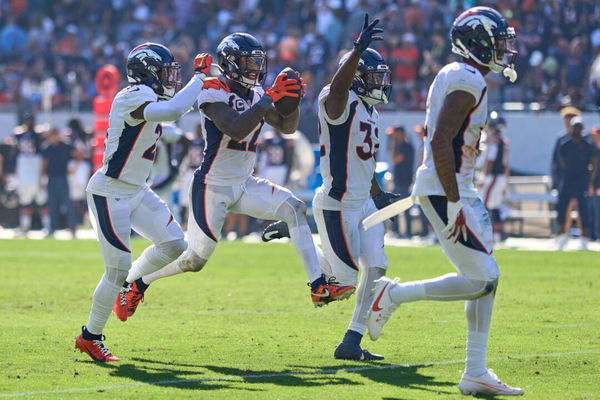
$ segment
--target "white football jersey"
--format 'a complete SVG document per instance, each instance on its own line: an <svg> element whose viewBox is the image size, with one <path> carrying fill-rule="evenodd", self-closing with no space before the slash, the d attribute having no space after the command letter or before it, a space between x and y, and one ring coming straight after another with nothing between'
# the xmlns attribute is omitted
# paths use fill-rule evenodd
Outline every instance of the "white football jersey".
<svg viewBox="0 0 600 400"><path fill-rule="evenodd" d="M431 136L436 126L439 113L447 95L458 90L465 91L472 94L475 99L475 104L462 124L452 142L454 156L456 177L460 196L468 198L477 197L477 191L474 185L474 172L481 132L485 125L487 118L486 82L481 74L476 68L461 62L455 62L445 66L437 75L429 89L426 110L426 135L424 139L424 157L423 162L417 171L415 183L413 190L413 196L446 195L436 171L431 150Z"/></svg>
<svg viewBox="0 0 600 400"><path fill-rule="evenodd" d="M109 119L109 126L105 143L103 165L100 172L107 176L133 185L144 186L149 175L155 157L156 143L161 133L160 123L134 119L130 113L146 102L156 102L158 98L154 91L146 85L132 85L123 89L116 95L111 108Z"/></svg>
<svg viewBox="0 0 600 400"><path fill-rule="evenodd" d="M252 175L256 159L257 142L264 120L263 120L251 130L247 137L240 141L236 141L219 130L213 121L206 116L202 109L202 105L209 103L224 102L237 112L242 113L259 101L264 94L264 90L260 87L256 87L250 90L249 97L245 99L230 91L223 89L203 88L198 98L198 105L200 109L202 129L205 134L206 142L202 164L195 174L199 174L204 178L203 182L207 184L225 186L237 185L243 183Z"/></svg>
<svg viewBox="0 0 600 400"><path fill-rule="evenodd" d="M376 165L375 155L379 147L378 111L373 107L367 108L364 103L354 92L350 91L347 104L342 115L335 120L331 120L327 115L325 108L325 101L330 89L328 84L319 94L319 111L318 109L320 148L320 171L323 178L323 183L315 199L319 206L329 208L334 204L330 199L349 205L358 205L370 197L371 184Z"/></svg>

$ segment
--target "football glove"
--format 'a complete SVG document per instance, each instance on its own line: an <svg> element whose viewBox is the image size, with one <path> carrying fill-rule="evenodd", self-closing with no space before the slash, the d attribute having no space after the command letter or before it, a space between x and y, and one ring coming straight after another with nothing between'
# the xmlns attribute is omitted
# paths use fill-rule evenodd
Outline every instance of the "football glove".
<svg viewBox="0 0 600 400"><path fill-rule="evenodd" d="M280 74L276 77L275 81L271 87L265 89L265 94L271 97L272 101L276 102L284 97L290 97L297 98L301 96L297 93L294 93L291 91L301 89L301 84L300 86L296 80L287 79L287 74Z"/></svg>
<svg viewBox="0 0 600 400"><path fill-rule="evenodd" d="M369 24L368 19L368 12L365 16L363 26L358 38L354 43L354 47L361 53L365 51L369 46L372 41L383 40L383 37L379 36L374 36L375 34L383 32L383 29L374 27L379 23L379 19L376 19Z"/></svg>
<svg viewBox="0 0 600 400"><path fill-rule="evenodd" d="M212 56L207 53L202 53L195 56L194 61L194 68L195 74L199 76L202 79L206 78L209 74L210 67L212 63Z"/></svg>
<svg viewBox="0 0 600 400"><path fill-rule="evenodd" d="M301 90L301 95L302 99L306 94L306 91L307 85L304 81L302 77L298 71L296 71L296 75L297 75L300 82Z"/></svg>
<svg viewBox="0 0 600 400"><path fill-rule="evenodd" d="M381 209L401 199L400 195L394 193L382 191L372 198L374 199L373 200L377 209Z"/></svg>

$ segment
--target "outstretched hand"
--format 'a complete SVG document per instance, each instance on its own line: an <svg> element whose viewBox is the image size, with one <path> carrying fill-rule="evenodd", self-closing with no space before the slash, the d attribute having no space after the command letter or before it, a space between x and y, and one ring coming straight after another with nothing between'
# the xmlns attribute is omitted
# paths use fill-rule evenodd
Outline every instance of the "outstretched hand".
<svg viewBox="0 0 600 400"><path fill-rule="evenodd" d="M376 19L370 23L368 20L369 16L367 12L365 15L363 26L358 38L354 43L354 47L361 53L365 51L369 46L372 41L376 41L383 40L383 37L376 35L377 34L383 32L383 29L374 27L379 23L379 19Z"/></svg>

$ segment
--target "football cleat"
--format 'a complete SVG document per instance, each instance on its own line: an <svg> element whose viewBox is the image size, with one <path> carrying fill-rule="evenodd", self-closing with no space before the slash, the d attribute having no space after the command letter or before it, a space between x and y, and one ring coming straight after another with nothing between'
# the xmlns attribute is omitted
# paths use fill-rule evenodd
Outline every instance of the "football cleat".
<svg viewBox="0 0 600 400"><path fill-rule="evenodd" d="M279 221L274 223L273 223L266 227L261 236L262 242L268 242L275 239L279 239L287 237L290 238L288 225L283 221Z"/></svg>
<svg viewBox="0 0 600 400"><path fill-rule="evenodd" d="M101 362L115 362L120 361L120 359L111 354L107 347L105 347L104 343L105 337L103 334L100 339L96 340L87 340L83 338L83 333L75 337L75 348L78 349L82 352L88 354L94 361ZM82 327L82 330L86 327Z"/></svg>
<svg viewBox="0 0 600 400"><path fill-rule="evenodd" d="M315 307L320 307L334 301L348 299L355 291L355 286L344 286L334 285L331 279L330 279L329 283L319 285L315 290L311 290L311 299Z"/></svg>
<svg viewBox="0 0 600 400"><path fill-rule="evenodd" d="M458 386L459 390L464 394L469 395L492 395L515 396L524 394L524 389L512 387L500 381L492 369L488 369L487 372L477 377L471 377L464 372Z"/></svg>
<svg viewBox="0 0 600 400"><path fill-rule="evenodd" d="M383 326L387 321L391 315L396 309L399 306L393 302L390 296L389 291L392 287L396 286L398 282L398 278L391 280L385 276L375 281L375 286L373 289L373 301L366 317L366 321L368 328L370 338L375 341L380 337Z"/></svg>
<svg viewBox="0 0 600 400"><path fill-rule="evenodd" d="M135 281L126 287L121 288L118 294L113 310L120 321L125 321L134 314L140 302L143 301L144 294L138 287Z"/></svg>
<svg viewBox="0 0 600 400"><path fill-rule="evenodd" d="M385 356L370 353L367 349L361 349L359 345L352 345L342 342L335 348L334 354L335 359L361 361L370 361L383 360Z"/></svg>

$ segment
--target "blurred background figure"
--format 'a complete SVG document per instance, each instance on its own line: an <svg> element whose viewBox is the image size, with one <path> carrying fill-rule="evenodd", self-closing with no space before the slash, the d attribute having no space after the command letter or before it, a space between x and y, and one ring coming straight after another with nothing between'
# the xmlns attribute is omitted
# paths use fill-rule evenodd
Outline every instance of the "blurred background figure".
<svg viewBox="0 0 600 400"><path fill-rule="evenodd" d="M435 244L437 241L434 231L430 227L429 221L422 210L420 206L417 205L412 208L418 211L421 228L421 231L419 235L420 239L424 241L427 244ZM415 133L418 138L419 148L419 157L417 165L421 165L423 161L424 153L424 149L423 142L426 134L425 125L417 125L413 128Z"/></svg>
<svg viewBox="0 0 600 400"><path fill-rule="evenodd" d="M557 247L562 250L567 244L570 226L570 209L577 208L578 218L578 224L581 230L581 236L580 249L587 249L589 237L589 221L587 200L586 196L589 192L595 177L597 165L597 149L582 137L584 126L581 116L576 116L570 119L571 127L569 137L561 141L558 148L558 165L560 172L558 184L558 203L557 207L558 215L557 219L559 232L557 240Z"/></svg>
<svg viewBox="0 0 600 400"><path fill-rule="evenodd" d="M569 140L571 129L571 120L576 116L581 116L581 112L578 108L571 106L567 106L560 109L560 114L563 119L564 128L561 132L561 136L556 140L552 157L551 166L552 188L557 190L562 172L560 166L558 150L562 142Z"/></svg>
<svg viewBox="0 0 600 400"><path fill-rule="evenodd" d="M56 231L60 228L61 214L66 215L66 224L75 238L77 221L71 197L68 179L68 164L72 158L77 158L77 151L70 145L62 141L59 130L55 128L50 128L48 135L48 143L41 153L43 158L42 163L42 174L47 177L48 206L50 214L50 228L48 232L48 236L53 236Z"/></svg>
<svg viewBox="0 0 600 400"><path fill-rule="evenodd" d="M291 167L294 161L294 142L292 139L284 138L280 131L274 130L270 130L265 132L261 141L258 147L260 151L258 165L259 176L265 178L278 185L287 187L290 177Z"/></svg>
<svg viewBox="0 0 600 400"><path fill-rule="evenodd" d="M172 186L179 174L179 161L176 156L176 145L182 141L184 136L183 131L174 123L163 123L157 126L160 131L160 137L156 144L154 161L148 182L152 190L168 205L170 210L176 215L180 214L173 196L173 190Z"/></svg>
<svg viewBox="0 0 600 400"><path fill-rule="evenodd" d="M181 162L179 168L179 173L176 188L178 188L178 197L180 220L183 225L187 224L188 213L189 209L189 190L193 175L195 170L201 166L203 160L205 141L201 124L197 124L196 129L194 133L188 133L183 136L181 143L182 148L181 153Z"/></svg>
<svg viewBox="0 0 600 400"><path fill-rule="evenodd" d="M490 213L494 234L494 238L496 242L502 241L506 238L503 228L503 222L502 209L506 195L507 187L507 179L510 175L509 164L509 152L508 139L503 136L506 125L505 119L500 116L497 111L492 111L488 119L484 173L485 174L483 186L481 193L486 207Z"/></svg>
<svg viewBox="0 0 600 400"><path fill-rule="evenodd" d="M41 181L46 178L42 175L42 159L41 152L42 138L36 126L34 114L27 114L24 118L24 124L16 128L14 138L16 157L15 177L16 181L17 193L19 201L19 229L20 233L26 235L31 228L34 210L38 211L44 230L49 233L50 228L50 221L46 207L47 195L45 184Z"/></svg>
<svg viewBox="0 0 600 400"><path fill-rule="evenodd" d="M91 162L92 154L92 134L85 129L78 118L73 118L68 121L67 128L67 135L70 145L74 148L73 158L69 161L68 168L68 182L77 222L77 226L83 224L87 221L87 214L88 210L85 189L92 172L92 166Z"/></svg>
<svg viewBox="0 0 600 400"><path fill-rule="evenodd" d="M591 214L591 239L593 240L600 241L600 171L597 170L600 165L600 128L596 126L592 130L589 139L596 149L596 172L591 186L589 195Z"/></svg>
<svg viewBox="0 0 600 400"><path fill-rule="evenodd" d="M400 195L402 198L410 196L410 190L413 179L415 160L415 151L406 134L405 127L398 125L393 127L389 127L386 132L389 136L388 148L393 166L393 177L394 187L393 192ZM394 218L392 225L392 230L398 237L405 238L410 238L412 235L410 209L403 213L406 228L404 233L400 233L400 217Z"/></svg>

